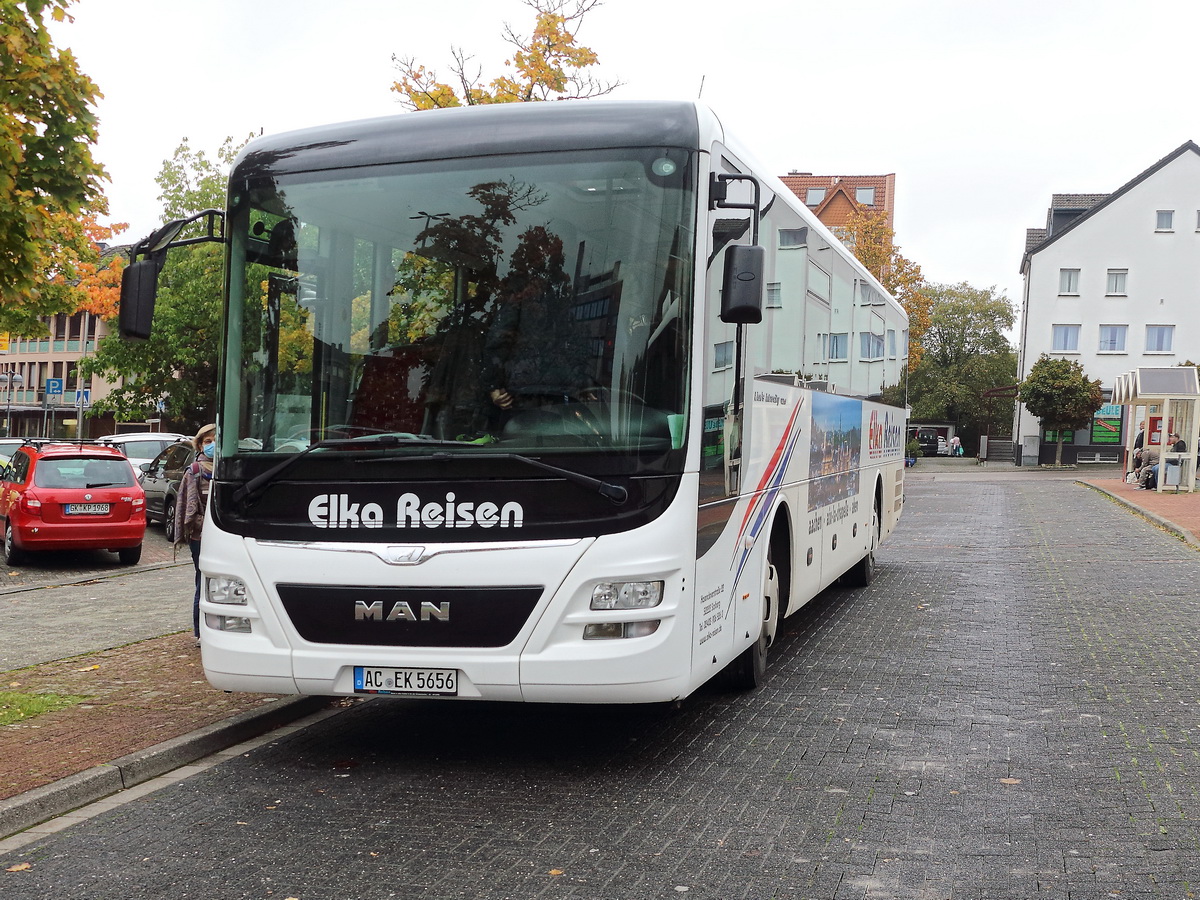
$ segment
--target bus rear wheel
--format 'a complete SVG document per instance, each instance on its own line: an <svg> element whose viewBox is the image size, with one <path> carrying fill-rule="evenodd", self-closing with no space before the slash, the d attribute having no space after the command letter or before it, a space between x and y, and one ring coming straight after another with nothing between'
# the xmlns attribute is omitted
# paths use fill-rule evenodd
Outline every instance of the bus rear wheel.
<svg viewBox="0 0 1200 900"><path fill-rule="evenodd" d="M758 639L731 662L727 670L727 680L730 687L736 690L752 690L761 686L765 679L769 649L774 642L779 622L779 603L780 593L778 572L772 558L773 554L769 549L766 563L761 594L762 617Z"/></svg>
<svg viewBox="0 0 1200 900"><path fill-rule="evenodd" d="M877 567L875 554L880 544L881 517L878 497L874 504L871 526L870 545L862 559L846 572L844 579L846 584L851 587L865 587L871 584L874 579Z"/></svg>

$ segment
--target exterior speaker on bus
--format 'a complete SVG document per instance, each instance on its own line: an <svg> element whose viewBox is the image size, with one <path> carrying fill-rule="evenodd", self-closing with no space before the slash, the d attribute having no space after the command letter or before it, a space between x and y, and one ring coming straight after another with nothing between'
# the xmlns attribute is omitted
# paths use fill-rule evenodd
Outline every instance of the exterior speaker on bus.
<svg viewBox="0 0 1200 900"><path fill-rule="evenodd" d="M725 252L720 318L723 322L734 324L755 324L762 322L762 282L765 254L763 246L731 245Z"/></svg>

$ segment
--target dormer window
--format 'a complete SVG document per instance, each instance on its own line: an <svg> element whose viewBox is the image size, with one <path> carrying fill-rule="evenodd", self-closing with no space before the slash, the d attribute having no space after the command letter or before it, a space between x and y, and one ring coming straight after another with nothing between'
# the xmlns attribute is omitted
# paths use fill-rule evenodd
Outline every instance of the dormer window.
<svg viewBox="0 0 1200 900"><path fill-rule="evenodd" d="M824 200L826 192L825 188L808 188L806 192L806 198L805 202L807 206L813 207L817 206Z"/></svg>
<svg viewBox="0 0 1200 900"><path fill-rule="evenodd" d="M858 187L855 193L857 204L872 206L875 204L875 187Z"/></svg>

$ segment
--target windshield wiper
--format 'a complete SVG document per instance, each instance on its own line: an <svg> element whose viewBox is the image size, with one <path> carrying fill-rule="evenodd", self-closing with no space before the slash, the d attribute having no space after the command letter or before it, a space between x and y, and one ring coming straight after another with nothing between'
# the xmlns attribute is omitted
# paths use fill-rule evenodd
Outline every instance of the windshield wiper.
<svg viewBox="0 0 1200 900"><path fill-rule="evenodd" d="M628 501L628 491L625 487L590 476L567 468L544 462L538 459L511 452L474 452L463 454L454 454L442 452L436 452L429 455L397 457L385 461L447 461L455 459L478 460L513 460L563 477L569 481L586 488L593 488L601 495L617 505L621 505ZM440 442L448 445L463 446L456 442Z"/></svg>
<svg viewBox="0 0 1200 900"><path fill-rule="evenodd" d="M393 446L418 444L449 445L455 443L431 438L413 437L402 437L395 434L382 434L353 438L328 439L316 442L286 458L274 466L246 482L233 493L234 502L240 503L253 497L285 471L306 455L318 449L356 448L367 449L377 449L378 445Z"/></svg>

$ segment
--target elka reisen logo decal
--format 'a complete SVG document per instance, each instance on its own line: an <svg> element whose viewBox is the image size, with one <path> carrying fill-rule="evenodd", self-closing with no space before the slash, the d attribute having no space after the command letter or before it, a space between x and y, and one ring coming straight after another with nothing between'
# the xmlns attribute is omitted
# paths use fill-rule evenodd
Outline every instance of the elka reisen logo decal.
<svg viewBox="0 0 1200 900"><path fill-rule="evenodd" d="M394 518L388 522L383 504L372 502L352 502L349 494L325 493L313 497L307 508L309 521L316 527L334 529L382 528L388 526L399 528L439 528L456 529L479 528L523 528L523 507L515 501L500 504L490 501L458 500L453 492L446 492L444 501L423 501L417 494L409 492L400 496L394 508Z"/></svg>

